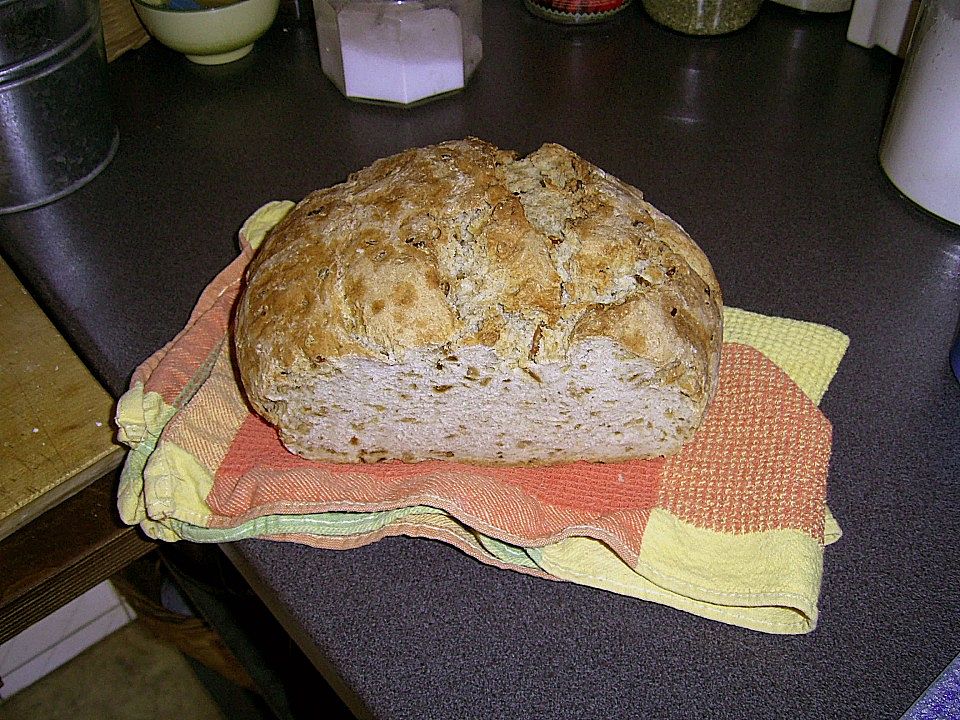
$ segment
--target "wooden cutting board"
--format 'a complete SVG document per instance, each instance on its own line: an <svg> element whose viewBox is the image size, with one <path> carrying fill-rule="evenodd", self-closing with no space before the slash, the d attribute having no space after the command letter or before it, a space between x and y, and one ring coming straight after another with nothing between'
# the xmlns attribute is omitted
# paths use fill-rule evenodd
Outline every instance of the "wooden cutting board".
<svg viewBox="0 0 960 720"><path fill-rule="evenodd" d="M114 440L115 430L112 423L115 402L90 373L24 288L6 263L0 260L0 538L5 537L43 512L82 489L118 465L123 457L123 450Z"/></svg>

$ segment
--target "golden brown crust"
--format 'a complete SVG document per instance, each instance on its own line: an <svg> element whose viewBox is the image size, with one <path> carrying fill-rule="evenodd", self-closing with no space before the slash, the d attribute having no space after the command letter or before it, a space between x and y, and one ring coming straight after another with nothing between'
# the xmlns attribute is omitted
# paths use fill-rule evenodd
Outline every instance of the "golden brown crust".
<svg viewBox="0 0 960 720"><path fill-rule="evenodd" d="M490 346L502 360L521 366L563 360L573 344L591 337L612 337L628 352L678 374L673 382L705 404L715 389L722 331L720 289L706 256L681 227L647 203L638 190L607 174L561 146L549 144L523 159L472 138L407 151L378 161L338 185L309 194L269 235L250 266L236 317L236 346L239 371L254 407L271 419L269 392L281 374L309 369L324 373L331 360L356 356L401 363L405 351L416 348Z"/></svg>

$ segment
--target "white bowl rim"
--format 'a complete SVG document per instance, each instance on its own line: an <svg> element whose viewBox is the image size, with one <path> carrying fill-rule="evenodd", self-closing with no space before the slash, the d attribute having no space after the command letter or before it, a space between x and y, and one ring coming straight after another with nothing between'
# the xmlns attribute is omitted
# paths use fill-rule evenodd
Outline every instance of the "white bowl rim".
<svg viewBox="0 0 960 720"><path fill-rule="evenodd" d="M174 9L164 5L156 5L144 0L132 0L135 5L160 13L166 13L182 15L185 14L214 14L229 10L237 6L258 1L256 0L239 0L223 6L207 8L203 7L194 9ZM272 0L259 0L269 4ZM279 4L279 0L273 1Z"/></svg>

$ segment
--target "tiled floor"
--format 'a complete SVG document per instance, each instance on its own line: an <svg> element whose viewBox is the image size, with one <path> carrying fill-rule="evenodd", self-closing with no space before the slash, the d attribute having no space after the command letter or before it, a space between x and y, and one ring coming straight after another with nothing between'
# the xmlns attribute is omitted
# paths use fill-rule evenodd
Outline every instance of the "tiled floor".
<svg viewBox="0 0 960 720"><path fill-rule="evenodd" d="M109 582L104 582L81 595L0 646L0 698L7 698L46 675L129 622L135 616L113 589Z"/></svg>
<svg viewBox="0 0 960 720"><path fill-rule="evenodd" d="M181 718L193 720L225 720L219 709L197 678L187 660L175 649L156 639L135 620L119 629L41 679L0 702L0 720L120 720L150 718Z"/></svg>
<svg viewBox="0 0 960 720"><path fill-rule="evenodd" d="M124 720L128 718L180 718L187 720L294 720L317 717L348 718L353 716L263 605L225 572L214 574L222 582L212 586L219 594L184 576L201 603L222 623L219 635L203 622L155 557L133 564L126 572L84 594L0 646L0 720ZM232 618L242 618L248 627L259 628L257 633L245 632ZM123 597L114 590L115 582Z"/></svg>

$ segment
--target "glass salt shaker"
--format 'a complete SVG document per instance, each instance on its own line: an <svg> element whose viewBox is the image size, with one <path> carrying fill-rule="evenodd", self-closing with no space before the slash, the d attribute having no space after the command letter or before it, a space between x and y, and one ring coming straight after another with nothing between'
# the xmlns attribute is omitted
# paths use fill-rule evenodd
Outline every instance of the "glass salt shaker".
<svg viewBox="0 0 960 720"><path fill-rule="evenodd" d="M323 72L347 98L356 100L407 106L441 97L464 88L472 76L482 57L482 0L313 0Z"/></svg>

